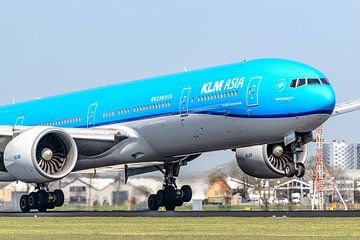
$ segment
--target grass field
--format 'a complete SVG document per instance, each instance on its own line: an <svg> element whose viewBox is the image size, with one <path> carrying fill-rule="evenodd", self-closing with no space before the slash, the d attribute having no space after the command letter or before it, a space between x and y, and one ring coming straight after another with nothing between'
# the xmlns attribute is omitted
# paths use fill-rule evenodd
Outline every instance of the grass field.
<svg viewBox="0 0 360 240"><path fill-rule="evenodd" d="M205 239L294 239L360 239L360 218L55 218L36 217L32 218L0 218L0 239L40 239L54 240L58 239L67 240L73 239L80 240L84 239L88 240L97 239L173 239L194 239L198 240Z"/></svg>

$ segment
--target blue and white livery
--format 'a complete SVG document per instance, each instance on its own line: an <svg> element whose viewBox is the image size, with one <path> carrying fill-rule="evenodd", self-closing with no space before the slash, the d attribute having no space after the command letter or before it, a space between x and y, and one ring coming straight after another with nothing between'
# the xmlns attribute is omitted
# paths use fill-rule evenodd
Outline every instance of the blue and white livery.
<svg viewBox="0 0 360 240"><path fill-rule="evenodd" d="M360 107L359 100L335 106L335 93L327 77L314 68L294 61L279 59L260 59L239 63L141 80L51 97L41 98L26 102L0 107L0 181L10 181L17 180L36 184L38 191L23 196L20 201L21 209L25 212L35 209L42 211L63 205L64 198L60 189L53 192L46 191L47 183L63 178L71 172L117 168L125 169L126 178L130 176L156 170L162 170L165 177L164 188L149 197L149 208L156 211L161 205L170 211L191 199L192 192L190 186L177 187L175 181L181 167L205 152L224 149L234 149L239 167L247 174L261 178L300 177L305 174L304 163L307 153L306 143L312 141L312 131L324 123L330 116L356 110Z"/></svg>

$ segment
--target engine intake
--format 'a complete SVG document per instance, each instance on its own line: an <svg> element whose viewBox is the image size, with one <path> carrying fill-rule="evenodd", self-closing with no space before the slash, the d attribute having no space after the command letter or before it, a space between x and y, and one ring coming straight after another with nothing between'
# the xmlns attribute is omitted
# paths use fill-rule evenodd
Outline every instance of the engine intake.
<svg viewBox="0 0 360 240"><path fill-rule="evenodd" d="M47 127L34 127L20 134L10 141L6 147L4 153L4 163L5 167L10 174L20 180L25 182L36 183L40 183L58 180L69 174L73 169L76 163L78 154L76 144L72 137L63 130L62 129Z"/></svg>
<svg viewBox="0 0 360 240"><path fill-rule="evenodd" d="M274 144L270 144L260 145L243 148L236 149L236 157L238 165L242 171L251 176L262 178L280 178L285 176L284 169L285 165L290 162L294 162L294 156L292 152L291 145L285 146L284 143L276 143ZM307 149L306 145L302 145L302 151L297 153L296 157L298 162L304 163L306 161L307 153Z"/></svg>

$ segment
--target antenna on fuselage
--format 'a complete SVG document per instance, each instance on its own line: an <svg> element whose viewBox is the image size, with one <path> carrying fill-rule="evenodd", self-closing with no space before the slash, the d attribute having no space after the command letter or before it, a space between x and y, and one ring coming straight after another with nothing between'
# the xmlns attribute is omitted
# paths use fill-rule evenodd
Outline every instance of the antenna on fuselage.
<svg viewBox="0 0 360 240"><path fill-rule="evenodd" d="M184 72L187 72L188 70L186 66L182 67L184 68Z"/></svg>
<svg viewBox="0 0 360 240"><path fill-rule="evenodd" d="M15 98L12 99L12 100L13 105L14 104L16 103Z"/></svg>

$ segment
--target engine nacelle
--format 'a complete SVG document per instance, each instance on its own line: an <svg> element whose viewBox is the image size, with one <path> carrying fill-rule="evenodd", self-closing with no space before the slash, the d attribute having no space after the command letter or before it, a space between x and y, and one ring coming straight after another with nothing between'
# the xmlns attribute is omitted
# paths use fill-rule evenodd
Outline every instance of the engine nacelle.
<svg viewBox="0 0 360 240"><path fill-rule="evenodd" d="M76 163L78 155L77 147L75 142L71 136L61 129L48 127L35 127L21 133L9 142L4 151L4 165L9 174L24 182L33 183L41 183L53 181L63 178L72 171Z"/></svg>
<svg viewBox="0 0 360 240"><path fill-rule="evenodd" d="M281 178L285 176L284 169L285 165L289 162L293 162L294 158L293 153L292 155L291 145L286 146L282 143L277 143L275 144L270 144L260 145L236 149L236 157L238 165L243 172L251 176L259 178ZM306 159L307 155L307 149L306 145L302 145L302 152L297 153L297 161L304 163Z"/></svg>

